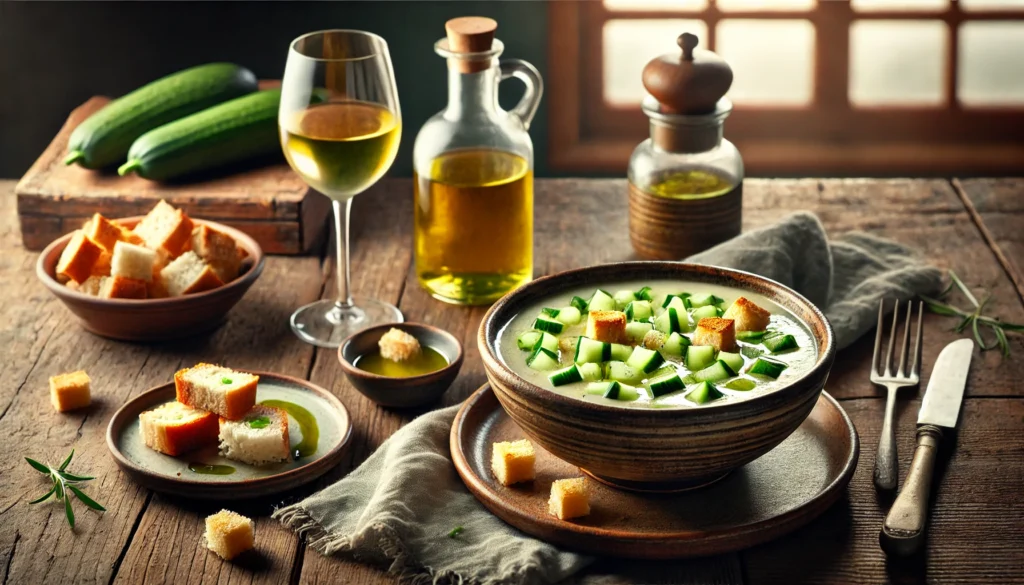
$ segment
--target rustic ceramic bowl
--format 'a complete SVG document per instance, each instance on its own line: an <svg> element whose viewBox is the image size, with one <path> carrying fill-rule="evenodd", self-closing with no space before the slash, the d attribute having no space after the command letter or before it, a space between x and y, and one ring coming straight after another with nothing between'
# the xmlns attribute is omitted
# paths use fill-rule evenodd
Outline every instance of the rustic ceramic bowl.
<svg viewBox="0 0 1024 585"><path fill-rule="evenodd" d="M264 255L257 242L241 231L215 222L193 219L195 225L207 225L230 236L249 254L243 262L240 276L216 289L180 297L156 299L108 299L96 297L70 289L56 280L55 267L72 234L59 238L47 246L40 254L36 267L37 278L76 315L85 329L100 336L129 341L156 341L182 338L207 332L219 326L224 320L228 312L242 297L260 275L264 266ZM114 221L129 228L140 221L143 217L132 217Z"/></svg>
<svg viewBox="0 0 1024 585"><path fill-rule="evenodd" d="M375 402L385 407L406 408L420 406L436 401L454 381L463 363L463 350L459 340L446 331L429 325L412 323L394 323L376 326L357 332L343 341L338 351L339 360L346 376L357 390ZM358 368L354 364L359 357L377 349L380 338L392 328L397 328L417 338L423 346L429 346L444 355L448 361L447 366L432 373L404 378L381 376Z"/></svg>
<svg viewBox="0 0 1024 585"><path fill-rule="evenodd" d="M504 409L528 437L559 458L581 468L596 479L623 488L644 491L674 491L708 484L772 449L799 427L816 403L836 355L832 328L821 311L799 294L778 283L752 274L723 268L672 262L627 262L572 270L533 281L499 300L485 315L478 334L478 343L488 379ZM763 295L783 307L808 326L817 347L818 359L810 370L786 386L769 393L741 401L714 403L702 407L663 409L635 409L590 403L561 395L526 381L504 363L495 344L500 331L519 311L569 289L590 286L614 287L614 283L665 279L714 284Z"/></svg>

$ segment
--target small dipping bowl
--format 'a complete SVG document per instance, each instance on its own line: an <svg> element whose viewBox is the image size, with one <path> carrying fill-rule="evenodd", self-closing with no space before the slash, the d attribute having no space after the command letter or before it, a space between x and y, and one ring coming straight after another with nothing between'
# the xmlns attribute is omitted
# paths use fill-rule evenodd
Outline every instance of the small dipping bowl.
<svg viewBox="0 0 1024 585"><path fill-rule="evenodd" d="M397 408L407 408L421 406L437 400L454 381L463 363L463 349L459 340L446 331L426 324L408 323L393 323L372 327L355 333L343 341L338 350L339 361L346 376L359 392L382 406ZM429 347L441 353L448 361L448 365L431 373L408 377L392 377L375 374L357 367L355 363L359 357L379 350L378 343L382 336L394 327L415 337L422 347Z"/></svg>

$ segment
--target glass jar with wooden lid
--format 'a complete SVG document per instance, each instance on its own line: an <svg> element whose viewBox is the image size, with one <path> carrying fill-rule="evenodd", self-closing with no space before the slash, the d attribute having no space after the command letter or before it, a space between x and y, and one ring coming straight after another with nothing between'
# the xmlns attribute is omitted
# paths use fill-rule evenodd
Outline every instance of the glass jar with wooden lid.
<svg viewBox="0 0 1024 585"><path fill-rule="evenodd" d="M732 71L726 62L713 52L697 49L698 37L685 32L677 40L682 53L662 55L648 63L643 72L643 82L648 94L642 102L642 109L650 120L650 137L634 150L629 163L629 226L632 245L640 257L652 259L680 259L711 247L739 234L741 229L743 164L740 154L734 145L723 137L724 122L733 106L724 96L733 81Z"/></svg>

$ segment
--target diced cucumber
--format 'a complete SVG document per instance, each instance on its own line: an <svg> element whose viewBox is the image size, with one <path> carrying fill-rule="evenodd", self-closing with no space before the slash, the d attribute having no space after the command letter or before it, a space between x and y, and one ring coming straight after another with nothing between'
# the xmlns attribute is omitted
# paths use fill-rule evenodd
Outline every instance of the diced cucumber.
<svg viewBox="0 0 1024 585"><path fill-rule="evenodd" d="M618 361L610 361L605 367L606 378L620 382L631 383L638 383L643 377L642 373L622 362Z"/></svg>
<svg viewBox="0 0 1024 585"><path fill-rule="evenodd" d="M520 334L517 339L517 345L520 350L528 351L532 351L538 340L540 340L543 333L539 331L534 331L527 331Z"/></svg>
<svg viewBox="0 0 1024 585"><path fill-rule="evenodd" d="M546 307L541 309L541 313L549 317L556 318L559 314L559 309L549 308Z"/></svg>
<svg viewBox="0 0 1024 585"><path fill-rule="evenodd" d="M690 344L689 339L676 332L673 332L662 346L661 351L669 355L682 357L686 349Z"/></svg>
<svg viewBox="0 0 1024 585"><path fill-rule="evenodd" d="M764 354L764 350L754 346L744 346L740 348L740 353L745 357L750 359L754 359Z"/></svg>
<svg viewBox="0 0 1024 585"><path fill-rule="evenodd" d="M558 356L554 353L542 347L537 347L527 360L527 365L532 369L543 371L549 371L559 368Z"/></svg>
<svg viewBox="0 0 1024 585"><path fill-rule="evenodd" d="M626 326L626 334L630 341L634 343L640 343L646 334L654 328L654 325L648 322L643 322L636 321L632 322L628 322Z"/></svg>
<svg viewBox="0 0 1024 585"><path fill-rule="evenodd" d="M689 323L685 311L680 312L675 307L669 307L660 315L656 318L654 323L655 329L667 334L689 330Z"/></svg>
<svg viewBox="0 0 1024 585"><path fill-rule="evenodd" d="M725 388L738 391L749 391L756 387L756 382L746 378L737 378L725 384Z"/></svg>
<svg viewBox="0 0 1024 585"><path fill-rule="evenodd" d="M649 381L648 386L652 397L655 398L683 389L685 386L682 380L677 373L672 373L666 376L662 376Z"/></svg>
<svg viewBox="0 0 1024 585"><path fill-rule="evenodd" d="M626 365L636 370L646 373L652 372L660 366L665 360L658 351L647 349L639 346L634 348L632 353L626 363Z"/></svg>
<svg viewBox="0 0 1024 585"><path fill-rule="evenodd" d="M629 321L645 321L653 315L653 309L649 301L636 300L626 305L625 312Z"/></svg>
<svg viewBox="0 0 1024 585"><path fill-rule="evenodd" d="M648 302L652 301L653 295L653 291L650 286L645 286L635 293L635 297L640 300L648 301Z"/></svg>
<svg viewBox="0 0 1024 585"><path fill-rule="evenodd" d="M711 365L692 374L695 381L700 382L704 381L715 382L725 380L736 375L736 372L731 369L724 361L719 360Z"/></svg>
<svg viewBox="0 0 1024 585"><path fill-rule="evenodd" d="M611 357L611 344L598 341L582 336L578 338L574 360L577 364L586 363L596 363L608 361Z"/></svg>
<svg viewBox="0 0 1024 585"><path fill-rule="evenodd" d="M767 332L765 331L736 331L736 339L742 341L754 343L760 342Z"/></svg>
<svg viewBox="0 0 1024 585"><path fill-rule="evenodd" d="M593 382L601 380L603 376L603 372L601 366L595 363L587 363L577 366L584 381L588 381Z"/></svg>
<svg viewBox="0 0 1024 585"><path fill-rule="evenodd" d="M564 324L556 320L545 315L540 315L535 321L533 325L535 329L557 335L561 333L564 328Z"/></svg>
<svg viewBox="0 0 1024 585"><path fill-rule="evenodd" d="M558 310L558 314L554 317L559 321L568 325L574 325L579 323L582 318L582 313L577 308L570 306Z"/></svg>
<svg viewBox="0 0 1024 585"><path fill-rule="evenodd" d="M676 366L670 362L664 362L661 366L652 372L648 373L646 377L649 379L654 379L673 374L677 372Z"/></svg>
<svg viewBox="0 0 1024 585"><path fill-rule="evenodd" d="M665 308L673 308L677 310L680 314L685 314L687 308L682 298L677 296L673 296L670 300L668 304Z"/></svg>
<svg viewBox="0 0 1024 585"><path fill-rule="evenodd" d="M588 304L588 309L591 311L608 311L616 309L616 303L614 298L608 293L602 289L598 289L591 298Z"/></svg>
<svg viewBox="0 0 1024 585"><path fill-rule="evenodd" d="M616 303L616 307L621 310L636 299L635 295L633 291L621 290L615 293L613 297Z"/></svg>
<svg viewBox="0 0 1024 585"><path fill-rule="evenodd" d="M776 379L789 365L778 361L763 357L758 357L748 370L748 373L761 375Z"/></svg>
<svg viewBox="0 0 1024 585"><path fill-rule="evenodd" d="M559 339L555 336L545 332L539 332L541 335L535 344L533 349L535 350L539 346L557 355L559 348Z"/></svg>
<svg viewBox="0 0 1024 585"><path fill-rule="evenodd" d="M678 295L683 301L685 307L688 311L693 308L690 301L691 293L683 292Z"/></svg>
<svg viewBox="0 0 1024 585"><path fill-rule="evenodd" d="M691 295L689 298L690 305L695 308L714 305L722 304L724 300L712 294L701 294L699 295Z"/></svg>
<svg viewBox="0 0 1024 585"><path fill-rule="evenodd" d="M663 308L667 308L674 298L680 298L680 295L669 294L664 297L660 306Z"/></svg>
<svg viewBox="0 0 1024 585"><path fill-rule="evenodd" d="M699 319L719 317L721 314L718 308L712 305L706 305L695 309L692 311L691 316L694 322L699 322Z"/></svg>
<svg viewBox="0 0 1024 585"><path fill-rule="evenodd" d="M591 382L587 384L584 390L585 394L598 395L603 396L610 384L617 383L619 382L600 381L596 382Z"/></svg>
<svg viewBox="0 0 1024 585"><path fill-rule="evenodd" d="M617 397L614 399L622 401L636 401L639 397L639 391L634 387L620 383Z"/></svg>
<svg viewBox="0 0 1024 585"><path fill-rule="evenodd" d="M588 384L586 389L586 393L600 395L606 398L623 401L632 401L639 398L639 394L635 388L621 383L617 381L612 381L608 382L600 382Z"/></svg>
<svg viewBox="0 0 1024 585"><path fill-rule="evenodd" d="M630 356L632 352L632 347L628 345L612 343L611 346L611 355L610 359L620 361L626 361Z"/></svg>
<svg viewBox="0 0 1024 585"><path fill-rule="evenodd" d="M767 349L773 353L779 353L798 348L798 345L794 336L790 334L781 335L763 339L762 343Z"/></svg>
<svg viewBox="0 0 1024 585"><path fill-rule="evenodd" d="M704 404L723 397L723 394L712 384L706 381L703 381L689 390L685 396L689 401L699 404Z"/></svg>
<svg viewBox="0 0 1024 585"><path fill-rule="evenodd" d="M744 362L743 358L739 353L723 352L719 352L718 359L725 362L734 372L738 372L743 368Z"/></svg>
<svg viewBox="0 0 1024 585"><path fill-rule="evenodd" d="M715 348L712 346L697 346L691 345L686 350L686 354L685 363L686 367L692 371L698 371L712 364L715 360Z"/></svg>
<svg viewBox="0 0 1024 585"><path fill-rule="evenodd" d="M581 373L575 364L568 367L551 373L548 378L555 387L583 381L583 378Z"/></svg>
<svg viewBox="0 0 1024 585"><path fill-rule="evenodd" d="M588 308L588 305L586 300L578 296L573 296L569 304L582 313L587 312Z"/></svg>

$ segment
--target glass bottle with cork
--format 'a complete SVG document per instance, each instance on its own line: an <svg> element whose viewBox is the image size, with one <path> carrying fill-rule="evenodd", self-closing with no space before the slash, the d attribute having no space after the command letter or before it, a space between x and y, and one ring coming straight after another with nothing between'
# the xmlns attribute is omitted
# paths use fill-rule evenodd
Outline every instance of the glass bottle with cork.
<svg viewBox="0 0 1024 585"><path fill-rule="evenodd" d="M739 234L741 230L743 163L737 148L723 137L723 124L732 109L731 101L723 97L731 85L733 76L729 65L714 52L697 49L698 37L685 32L676 40L683 52L663 55L649 62L643 70L643 83L648 93L642 103L642 110L650 120L650 138L638 145L629 161L629 226L632 245L639 256L650 259L678 260L711 247Z"/></svg>
<svg viewBox="0 0 1024 585"><path fill-rule="evenodd" d="M533 278L533 146L527 130L539 104L542 92L542 78L533 66L521 60L497 60L504 48L500 40L493 38L498 23L487 17L462 17L446 22L447 37L435 43L435 52L447 60L449 97L447 107L426 122L416 137L413 156L415 200L414 249L417 279L434 298L457 304L488 304ZM513 76L525 83L526 91L518 104L508 112L498 106L498 83Z"/></svg>

